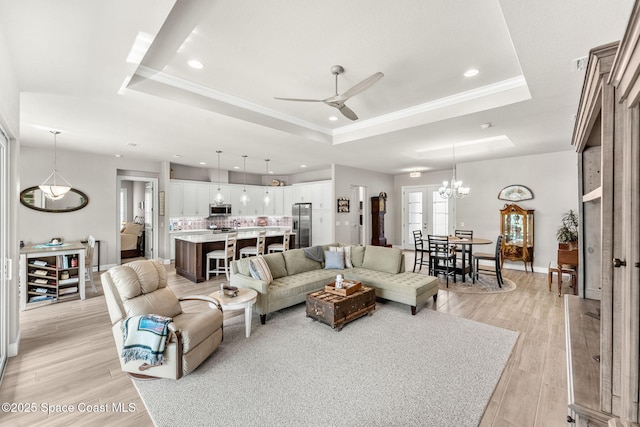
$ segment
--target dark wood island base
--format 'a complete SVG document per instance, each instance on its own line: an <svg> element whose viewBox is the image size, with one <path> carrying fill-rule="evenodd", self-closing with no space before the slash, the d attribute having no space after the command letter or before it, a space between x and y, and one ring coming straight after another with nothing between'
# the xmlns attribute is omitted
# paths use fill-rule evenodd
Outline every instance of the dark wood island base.
<svg viewBox="0 0 640 427"><path fill-rule="evenodd" d="M176 273L196 283L206 281L206 257L209 252L219 249L223 249L224 245L225 234L222 233L200 236L188 236L184 238L176 238L175 243L175 263ZM250 232L244 233L239 231L236 250L236 259L239 259L239 252L243 247L255 245L256 237L258 235ZM265 247L274 243L282 243L282 234L267 234ZM290 248L295 247L295 235L290 235Z"/></svg>

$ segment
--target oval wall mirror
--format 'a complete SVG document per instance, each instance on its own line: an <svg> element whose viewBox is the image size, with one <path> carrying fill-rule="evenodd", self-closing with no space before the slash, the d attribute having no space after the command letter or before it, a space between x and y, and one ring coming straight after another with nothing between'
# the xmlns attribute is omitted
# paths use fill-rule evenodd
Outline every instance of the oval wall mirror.
<svg viewBox="0 0 640 427"><path fill-rule="evenodd" d="M44 212L58 213L75 211L81 209L87 205L89 201L87 195L80 190L72 188L62 199L56 200L51 200L47 198L39 187L35 186L23 190L20 194L20 203L28 208Z"/></svg>

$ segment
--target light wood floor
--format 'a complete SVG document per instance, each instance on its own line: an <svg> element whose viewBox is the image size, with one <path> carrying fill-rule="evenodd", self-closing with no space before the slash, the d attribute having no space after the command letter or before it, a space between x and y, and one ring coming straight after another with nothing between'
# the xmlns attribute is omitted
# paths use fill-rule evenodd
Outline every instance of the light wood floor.
<svg viewBox="0 0 640 427"><path fill-rule="evenodd" d="M21 337L20 354L10 359L0 389L0 402L35 403L36 413L0 413L0 425L25 426L66 426L70 425L135 426L141 427L153 425L132 382L120 369L102 289L98 285L98 295L87 290L87 300L65 302L21 312ZM564 426L566 418L566 387L563 298L559 298L556 292L548 292L546 274L506 270L503 275L517 283L516 291L499 294L468 294L440 291L435 308L431 299L424 309L439 311L520 332L517 343L485 412L480 426ZM219 279L198 285L176 275L173 266L167 266L172 289L178 296L197 293L208 294L219 287ZM114 405L123 404L129 412L116 412ZM413 262L412 252L407 252L408 271ZM253 327L270 327L268 323L262 326L255 315ZM43 405L54 405L52 414L45 413ZM64 405L72 405L73 413L57 412L65 409ZM103 413L87 412L89 409L108 411Z"/></svg>

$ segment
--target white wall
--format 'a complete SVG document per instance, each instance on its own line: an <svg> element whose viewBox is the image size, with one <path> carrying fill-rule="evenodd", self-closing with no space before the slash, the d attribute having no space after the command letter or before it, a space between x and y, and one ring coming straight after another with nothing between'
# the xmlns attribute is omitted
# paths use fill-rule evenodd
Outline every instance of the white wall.
<svg viewBox="0 0 640 427"><path fill-rule="evenodd" d="M400 221L401 216L397 212L396 208L401 202L400 192L394 192L394 177L391 175L338 165L333 165L334 195L337 197L344 196L348 197L351 193L351 186L362 186L366 188L366 205L364 221L369 224L368 229L369 231L366 237L366 244L371 244L371 220L370 216L371 202L371 197L376 196L381 192L387 192L387 212L384 217L385 223L385 235L388 244L397 245L401 238L397 231L396 223ZM335 242L349 242L351 230L349 226L344 225L343 213L336 218L340 225L335 225L334 238ZM333 209L334 214L337 209Z"/></svg>
<svg viewBox="0 0 640 427"><path fill-rule="evenodd" d="M53 236L60 236L67 240L78 240L90 234L100 240L101 264L102 269L115 264L119 225L116 209L116 199L118 194L117 179L118 170L139 171L145 176L152 175L158 176L161 165L155 162L106 156L62 150L58 149L57 164L59 172L76 188L84 192L89 197L89 204L81 210L65 213L48 213L36 211L21 205L17 208L20 219L18 226L18 239L25 241L25 244L46 242ZM40 184L52 171L52 149L43 149L23 146L21 150L19 170L22 189Z"/></svg>
<svg viewBox="0 0 640 427"><path fill-rule="evenodd" d="M462 179L471 190L468 197L456 201L456 228L473 229L475 236L495 240L500 233L500 211L507 202L497 198L499 191L508 185L517 184L526 185L533 193L534 199L516 203L526 209L534 209L534 270L546 273L549 261L556 259L557 244L555 232L560 223L561 214L569 210L578 208L577 155L571 151L467 163L457 164L457 179ZM402 186L413 185L441 184L442 180L451 179L451 171L441 172L423 173L422 178L412 179L406 174L396 176L395 188L398 192ZM505 261L505 268L523 269L523 263ZM395 225L396 233L400 233L401 225L399 220Z"/></svg>

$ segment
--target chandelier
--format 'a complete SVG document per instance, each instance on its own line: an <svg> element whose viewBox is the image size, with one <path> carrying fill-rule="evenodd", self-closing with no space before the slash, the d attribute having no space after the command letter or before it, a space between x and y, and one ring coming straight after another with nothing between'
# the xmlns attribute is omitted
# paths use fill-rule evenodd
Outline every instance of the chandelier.
<svg viewBox="0 0 640 427"><path fill-rule="evenodd" d="M42 190L46 197L52 200L58 200L63 198L67 192L69 192L71 188L71 184L58 172L56 159L57 153L57 135L61 133L58 131L50 131L54 136L54 146L53 167L53 171L39 187ZM58 177L66 184L59 183L57 177Z"/></svg>
<svg viewBox="0 0 640 427"><path fill-rule="evenodd" d="M453 147L453 174L452 179L448 182L443 180L443 185L439 188L439 192L440 196L444 199L449 199L452 197L459 198L463 198L467 196L470 191L470 187L462 187L463 181L456 180L456 173L455 150L455 144Z"/></svg>

